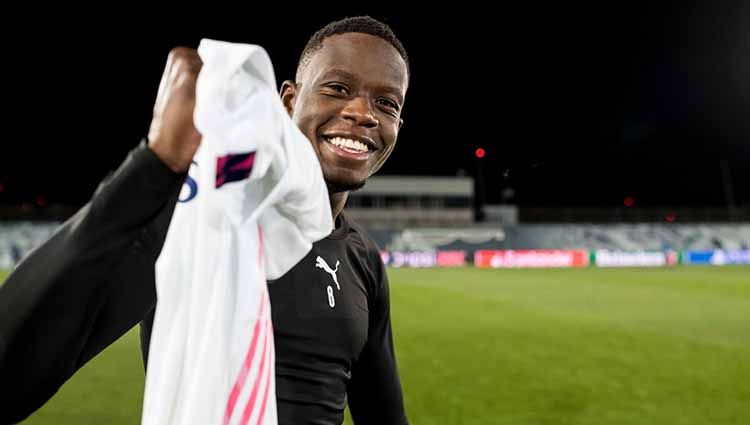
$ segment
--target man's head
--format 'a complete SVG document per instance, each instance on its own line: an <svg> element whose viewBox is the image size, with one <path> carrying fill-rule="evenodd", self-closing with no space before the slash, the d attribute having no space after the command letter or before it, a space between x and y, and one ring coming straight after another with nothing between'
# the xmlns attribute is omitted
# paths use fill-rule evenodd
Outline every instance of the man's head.
<svg viewBox="0 0 750 425"><path fill-rule="evenodd" d="M402 45L388 26L369 17L355 17L331 23L312 36L300 58L295 82L285 81L281 89L282 100L291 117L312 143L320 160L325 178L331 193L353 190L363 186L366 179L380 168L393 150L402 121L401 114L408 85L409 75L408 57Z"/></svg>

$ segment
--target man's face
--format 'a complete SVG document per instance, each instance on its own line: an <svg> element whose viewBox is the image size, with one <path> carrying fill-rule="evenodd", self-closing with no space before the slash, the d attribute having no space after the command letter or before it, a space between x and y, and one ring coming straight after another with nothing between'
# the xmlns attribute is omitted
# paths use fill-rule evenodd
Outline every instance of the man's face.
<svg viewBox="0 0 750 425"><path fill-rule="evenodd" d="M396 49L386 41L372 35L356 33L345 33L326 38L321 49L314 53L296 84L286 81L281 89L282 101L297 125L310 140L319 158L325 179L331 192L354 190L363 186L367 178L381 167L393 150L401 124L401 114L408 83L406 64Z"/></svg>

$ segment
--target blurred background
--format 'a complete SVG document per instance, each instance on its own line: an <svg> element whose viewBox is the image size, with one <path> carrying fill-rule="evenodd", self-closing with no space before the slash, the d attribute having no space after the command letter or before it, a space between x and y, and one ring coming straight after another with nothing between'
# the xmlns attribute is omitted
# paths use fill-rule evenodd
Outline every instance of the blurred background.
<svg viewBox="0 0 750 425"><path fill-rule="evenodd" d="M114 7L16 12L16 29L4 28L5 136L0 152L0 271L1 277L91 197L97 185L145 135L167 52L176 45L196 46L203 37L264 45L274 63L278 81L293 78L298 57L310 34L332 20L365 13L390 24L410 54L412 76L404 111L405 123L394 153L379 174L350 198L346 211L377 240L390 271L396 344L409 414L414 424L740 424L750 420L750 247L750 3L741 1L697 2L610 2L594 5L422 5L408 11L395 7L338 6L219 9L152 15ZM135 423L139 421L143 379L136 336L131 332L86 368L28 423Z"/></svg>

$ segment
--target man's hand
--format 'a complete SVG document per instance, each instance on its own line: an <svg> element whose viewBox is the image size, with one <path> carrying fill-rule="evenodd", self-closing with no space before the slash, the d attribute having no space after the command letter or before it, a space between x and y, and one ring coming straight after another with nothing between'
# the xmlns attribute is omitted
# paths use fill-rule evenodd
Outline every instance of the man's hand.
<svg viewBox="0 0 750 425"><path fill-rule="evenodd" d="M197 77L202 66L202 62L196 50L184 47L179 47L171 50L160 84L154 107L153 117L148 135L150 149L172 170L179 173L187 171L201 140L201 136L194 125L193 116L195 105L195 94Z"/></svg>

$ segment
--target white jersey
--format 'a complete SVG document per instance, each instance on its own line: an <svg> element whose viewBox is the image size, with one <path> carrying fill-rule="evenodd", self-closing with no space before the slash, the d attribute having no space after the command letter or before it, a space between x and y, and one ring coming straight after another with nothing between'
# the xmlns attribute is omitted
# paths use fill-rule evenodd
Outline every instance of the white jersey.
<svg viewBox="0 0 750 425"><path fill-rule="evenodd" d="M334 228L329 202L320 166L312 146L288 116L278 97L272 65L265 51L258 46L202 40L198 52L204 64L197 81L195 123L203 138L169 227L165 244L156 265L157 306L151 339L142 420L143 425L222 424L277 424L273 334L266 280L279 278L309 252L313 242L326 237Z"/></svg>

